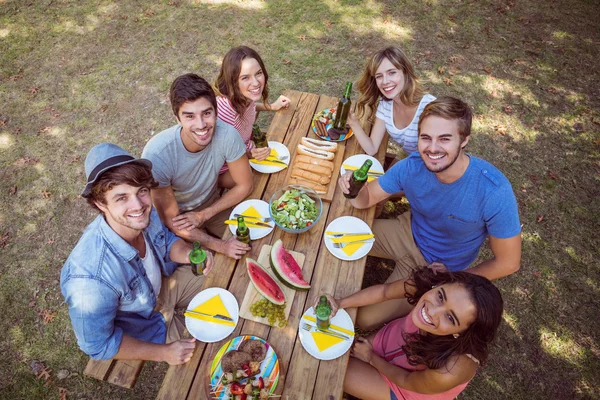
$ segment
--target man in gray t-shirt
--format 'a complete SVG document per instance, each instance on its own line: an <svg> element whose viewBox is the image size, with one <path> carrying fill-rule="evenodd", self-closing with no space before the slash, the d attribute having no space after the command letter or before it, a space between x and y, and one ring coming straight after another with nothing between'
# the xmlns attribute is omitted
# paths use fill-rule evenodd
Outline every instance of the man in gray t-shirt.
<svg viewBox="0 0 600 400"><path fill-rule="evenodd" d="M170 99L178 124L159 133L148 142L143 151L143 157L152 161L154 178L159 182L159 187L152 190L153 202L163 222L177 235L189 241L198 241L205 247L238 259L251 248L233 237L226 241L218 239L206 233L206 231L220 238L225 231L224 221L228 218L231 207L241 202L253 190L253 179L244 144L240 134L231 126L217 120L216 97L210 85L202 78L194 74L186 74L175 79L170 90ZM219 171L226 162L235 185L220 198L217 192L217 183Z"/></svg>

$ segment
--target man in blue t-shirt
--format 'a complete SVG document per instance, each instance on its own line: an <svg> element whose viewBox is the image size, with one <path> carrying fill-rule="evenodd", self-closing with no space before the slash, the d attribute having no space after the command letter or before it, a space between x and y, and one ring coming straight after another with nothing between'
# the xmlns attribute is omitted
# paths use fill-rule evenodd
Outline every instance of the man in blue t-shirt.
<svg viewBox="0 0 600 400"><path fill-rule="evenodd" d="M426 106L419 120L418 152L397 163L379 179L364 186L355 199L350 201L355 208L367 208L387 199L393 194L404 191L412 210L393 220L377 219L373 226L376 241L370 255L396 260L396 266L388 282L406 278L417 267L441 263L450 271L464 270L476 259L481 245L487 237L494 257L467 270L494 280L519 270L521 253L521 231L516 200L510 183L500 171L488 162L465 153L464 149L468 142L471 128L472 113L468 105L460 100L450 97L443 97L432 102ZM348 192L350 174L346 174L338 180L343 192ZM388 305L387 310L395 315L399 305ZM369 309L371 315L380 314L381 309L376 313Z"/></svg>

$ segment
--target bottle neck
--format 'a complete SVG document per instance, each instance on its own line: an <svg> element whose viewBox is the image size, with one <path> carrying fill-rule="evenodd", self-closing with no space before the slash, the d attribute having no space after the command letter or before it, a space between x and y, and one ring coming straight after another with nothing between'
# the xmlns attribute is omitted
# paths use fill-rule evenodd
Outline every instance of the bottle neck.
<svg viewBox="0 0 600 400"><path fill-rule="evenodd" d="M352 89L352 83L350 82L348 83L347 84L344 93L344 98L350 98L351 93Z"/></svg>

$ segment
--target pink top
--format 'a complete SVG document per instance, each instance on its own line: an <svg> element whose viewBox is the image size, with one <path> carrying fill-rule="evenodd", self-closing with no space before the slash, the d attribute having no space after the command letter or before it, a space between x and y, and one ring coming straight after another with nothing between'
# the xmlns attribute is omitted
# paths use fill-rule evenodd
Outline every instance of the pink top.
<svg viewBox="0 0 600 400"><path fill-rule="evenodd" d="M253 102L246 108L243 114L238 114L228 98L223 96L217 96L217 114L219 119L232 126L238 131L244 142L248 151L255 147L255 146L251 139L252 130L256 115L256 104ZM220 170L220 174L221 174L228 170L226 163Z"/></svg>
<svg viewBox="0 0 600 400"><path fill-rule="evenodd" d="M413 333L418 329L412 321L412 312L405 317L394 320L382 328L376 335L373 342L373 348L375 353L390 363L403 368L409 371L422 370L427 368L423 365L419 366L411 366L408 362L402 347L405 343L402 333ZM461 392L462 392L469 382L457 386L445 392L437 394L422 394L410 391L400 387L391 382L385 375L381 374L383 378L388 384L398 399L407 400L449 400L453 399Z"/></svg>

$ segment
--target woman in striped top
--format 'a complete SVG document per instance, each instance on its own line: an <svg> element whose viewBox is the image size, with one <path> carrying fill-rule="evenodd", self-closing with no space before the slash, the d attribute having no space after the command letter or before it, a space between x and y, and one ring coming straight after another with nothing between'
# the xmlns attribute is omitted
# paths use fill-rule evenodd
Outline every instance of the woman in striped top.
<svg viewBox="0 0 600 400"><path fill-rule="evenodd" d="M361 399L406 400L451 400L463 391L475 374L478 367L487 360L490 345L493 341L502 319L503 301L499 291L487 278L467 272L434 271L427 266L415 271L409 279L370 287L340 300L328 296L334 314L338 308L360 307L393 299L404 299L412 309L408 315L387 322L381 319L380 323L388 322L383 328L367 337L359 337L353 346L344 382L344 391Z"/></svg>
<svg viewBox="0 0 600 400"><path fill-rule="evenodd" d="M217 115L220 120L233 126L240 134L246 145L248 158L261 160L266 158L270 153L269 147L257 149L251 139L252 128L258 111L276 111L289 107L290 100L282 94L273 104L268 104L268 74L261 58L256 51L246 46L240 46L230 50L224 57L219 75L215 83L215 91L217 95ZM235 184L229 173L226 165L220 170L219 187L230 188Z"/></svg>
<svg viewBox="0 0 600 400"><path fill-rule="evenodd" d="M382 142L386 129L392 139L400 145L407 154L417 150L418 128L419 117L424 107L436 98L432 95L425 94L410 62L404 53L397 47L388 47L378 52L369 59L364 72L358 83L360 94L357 104L357 114L351 113L348 119L348 123L354 132L361 146L367 154L374 155L378 150ZM378 107L374 119L372 114L369 119L373 125L370 137L366 134L360 125L359 119L365 114L367 106L372 110Z"/></svg>

